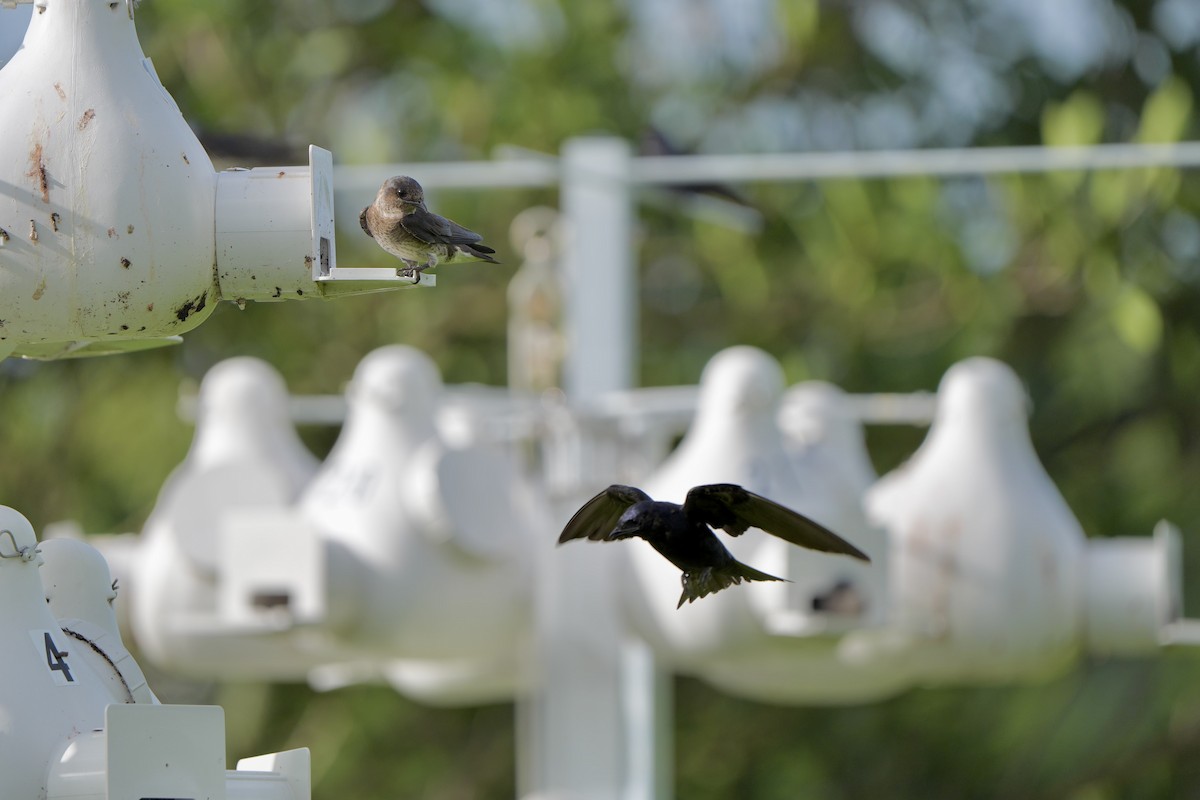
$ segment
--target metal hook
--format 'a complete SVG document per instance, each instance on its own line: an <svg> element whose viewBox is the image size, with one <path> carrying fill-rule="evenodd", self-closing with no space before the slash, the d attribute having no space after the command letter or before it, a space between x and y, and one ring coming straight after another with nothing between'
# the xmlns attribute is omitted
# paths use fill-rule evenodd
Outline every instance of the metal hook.
<svg viewBox="0 0 1200 800"><path fill-rule="evenodd" d="M0 529L0 537L7 536L12 543L15 552L11 554L0 552L0 558L10 559L14 558L18 558L26 562L32 561L36 556L38 552L36 546L32 547L21 547L17 544L14 533L7 529Z"/></svg>

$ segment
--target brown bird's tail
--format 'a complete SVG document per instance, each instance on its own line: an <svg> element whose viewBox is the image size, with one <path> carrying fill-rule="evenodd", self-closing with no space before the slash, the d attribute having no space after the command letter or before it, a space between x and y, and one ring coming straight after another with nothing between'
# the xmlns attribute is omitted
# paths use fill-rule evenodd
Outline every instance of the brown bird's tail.
<svg viewBox="0 0 1200 800"><path fill-rule="evenodd" d="M707 568L694 573L682 573L683 591L676 608L680 608L685 602L690 603L698 599L744 581L782 581L786 580L754 569L734 560L731 564L716 568Z"/></svg>
<svg viewBox="0 0 1200 800"><path fill-rule="evenodd" d="M481 244L458 244L456 249L468 257L495 264L501 263L492 255L496 252L493 248Z"/></svg>

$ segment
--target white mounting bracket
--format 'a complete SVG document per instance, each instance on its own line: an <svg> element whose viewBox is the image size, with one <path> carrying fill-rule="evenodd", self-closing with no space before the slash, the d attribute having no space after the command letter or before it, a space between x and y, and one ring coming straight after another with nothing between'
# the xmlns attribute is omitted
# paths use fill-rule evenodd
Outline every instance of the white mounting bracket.
<svg viewBox="0 0 1200 800"><path fill-rule="evenodd" d="M136 704L113 704L106 708L104 729L84 732L71 739L53 762L46 779L46 800L82 800L90 798L180 798L280 800L311 800L309 751L305 748L239 760L237 770L225 770L224 712L220 707Z"/></svg>
<svg viewBox="0 0 1200 800"><path fill-rule="evenodd" d="M220 585L219 608L221 618L237 628L259 624L268 619L293 625L320 623L326 616L324 547L317 531L298 513L289 509L246 509L228 517L219 534L220 561L223 566Z"/></svg>
<svg viewBox="0 0 1200 800"><path fill-rule="evenodd" d="M416 277L401 276L398 268L338 268L336 261L332 154L326 149L309 145L309 165L226 170L217 174L216 215L217 272L222 298L240 303L247 301L269 302L318 296L329 296L391 289L418 283ZM422 276L418 285L433 286L436 282L430 275Z"/></svg>

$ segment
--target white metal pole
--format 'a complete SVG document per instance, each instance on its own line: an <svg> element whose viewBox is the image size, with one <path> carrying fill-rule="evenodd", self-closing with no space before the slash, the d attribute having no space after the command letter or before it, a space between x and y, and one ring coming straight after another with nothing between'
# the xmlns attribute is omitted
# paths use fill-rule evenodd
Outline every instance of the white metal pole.
<svg viewBox="0 0 1200 800"><path fill-rule="evenodd" d="M1136 143L1054 147L1048 146L984 147L936 149L685 155L636 157L628 165L630 182L638 186L677 185L717 182L793 182L809 180L863 179L915 176L953 177L992 174L1032 174L1052 172L1161 168L1195 169L1200 166L1200 142L1149 144ZM430 187L487 189L553 186L566 164L550 156L539 158L519 158L469 162L436 162L334 167L337 192L373 193L384 179L393 174L410 174Z"/></svg>
<svg viewBox="0 0 1200 800"><path fill-rule="evenodd" d="M571 403L584 405L605 392L632 387L635 367L634 349L638 302L634 281L632 234L631 154L628 143L618 138L579 138L567 142L562 153L562 210L565 222L564 277L567 360L564 369L564 388Z"/></svg>
<svg viewBox="0 0 1200 800"><path fill-rule="evenodd" d="M619 612L615 548L579 546L547 549L540 554L537 575L536 645L537 674L529 703L522 709L522 758L526 796L599 800L654 800L665 778L659 754L667 731L657 730L656 721L661 718L657 675L649 649L629 638ZM632 244L632 192L629 181L630 148L622 139L590 137L569 141L563 149L561 206L566 229L564 252L564 322L567 345L563 383L571 404L586 405L604 392L631 388L635 376L636 306Z"/></svg>
<svg viewBox="0 0 1200 800"><path fill-rule="evenodd" d="M1168 144L1115 144L1062 147L1044 146L984 147L940 149L747 154L641 157L636 160L633 180L642 185L677 185L725 181L782 182L828 179L867 179L914 176L935 176L946 177L989 174L1039 173L1079 170L1105 170L1160 167L1194 168L1200 165L1200 141Z"/></svg>

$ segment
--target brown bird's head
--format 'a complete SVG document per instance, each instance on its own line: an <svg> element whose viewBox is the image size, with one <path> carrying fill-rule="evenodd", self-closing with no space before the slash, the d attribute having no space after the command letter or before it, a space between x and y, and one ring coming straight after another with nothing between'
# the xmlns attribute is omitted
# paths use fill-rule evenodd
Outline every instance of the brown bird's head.
<svg viewBox="0 0 1200 800"><path fill-rule="evenodd" d="M386 213L407 213L419 208L424 209L424 200L423 189L415 179L407 176L395 176L385 181L378 193L375 203L378 209Z"/></svg>

